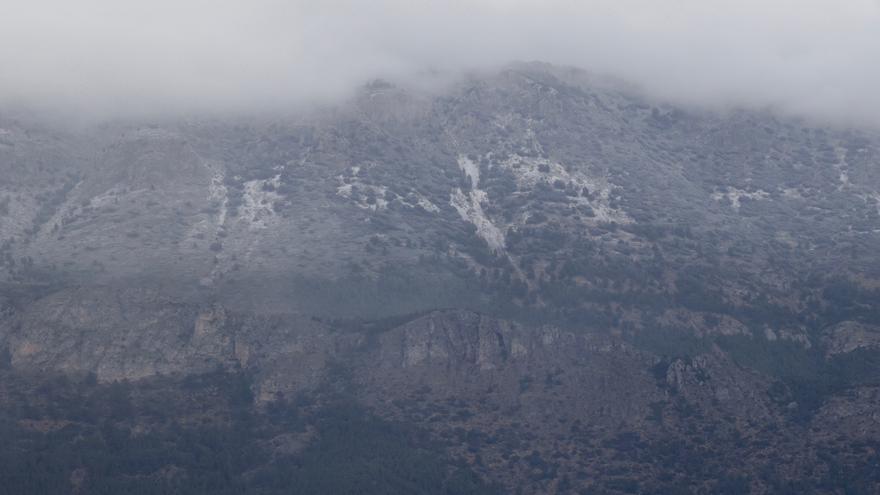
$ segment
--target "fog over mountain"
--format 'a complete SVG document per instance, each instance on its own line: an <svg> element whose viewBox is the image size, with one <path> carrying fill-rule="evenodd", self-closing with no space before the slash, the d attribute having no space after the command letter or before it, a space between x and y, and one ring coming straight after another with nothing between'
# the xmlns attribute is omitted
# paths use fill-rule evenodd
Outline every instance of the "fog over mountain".
<svg viewBox="0 0 880 495"><path fill-rule="evenodd" d="M465 70L493 68L514 60L535 60L578 67L623 78L659 96L693 105L769 107L847 125L880 124L880 66L876 62L880 53L880 4L875 0L675 1L458 0L441 2L401 0L356 1L352 0L283 2L274 0L236 1L161 0L144 2L34 0L30 2L4 0L0 26L0 102L5 106L27 104L101 116L218 110L255 111L337 99L373 77L431 84Z"/></svg>
<svg viewBox="0 0 880 495"><path fill-rule="evenodd" d="M0 476L0 495L528 494L875 495L880 492L880 159L877 2L784 1L391 1L36 1L0 3Z"/></svg>

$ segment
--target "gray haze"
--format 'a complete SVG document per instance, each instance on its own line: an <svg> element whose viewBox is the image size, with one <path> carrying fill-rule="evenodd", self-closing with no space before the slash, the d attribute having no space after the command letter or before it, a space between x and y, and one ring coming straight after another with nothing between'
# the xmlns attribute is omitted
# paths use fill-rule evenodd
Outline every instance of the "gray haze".
<svg viewBox="0 0 880 495"><path fill-rule="evenodd" d="M453 76L465 70L497 66L513 60L537 60L579 67L628 79L656 95L685 103L765 107L846 124L880 124L880 0L664 0L453 0L433 2L414 0L306 0L287 2L276 0L153 0L149 2L123 2L116 0L2 0L0 25L0 107L30 106L106 115L179 111L278 109L308 102L324 102L343 96L359 84L376 77L423 83L429 73Z"/></svg>

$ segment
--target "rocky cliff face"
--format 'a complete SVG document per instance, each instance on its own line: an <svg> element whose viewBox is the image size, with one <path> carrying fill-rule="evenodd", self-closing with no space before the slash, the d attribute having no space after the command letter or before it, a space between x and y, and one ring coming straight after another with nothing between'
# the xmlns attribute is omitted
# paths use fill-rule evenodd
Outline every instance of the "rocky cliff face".
<svg viewBox="0 0 880 495"><path fill-rule="evenodd" d="M235 312L218 305L169 299L153 289L77 288L54 293L30 302L3 321L2 333L11 368L20 374L63 372L74 377L92 374L103 384L225 372L246 374L257 410L284 400L343 390L383 419L422 427L454 457L462 459L486 480L535 492L566 493L575 486L605 490L624 479L643 487L688 487L711 492L721 479L745 479L756 494L774 492L789 479L807 480L803 486L820 486L838 466L820 455L826 449L842 450L856 466L861 458L842 439L876 442L880 431L876 386L856 386L832 395L808 415L784 382L736 363L729 352L715 345L693 355L665 356L635 346L609 334L574 332L549 325L533 326L460 310L437 311L376 327L324 322L295 315L262 316Z"/></svg>

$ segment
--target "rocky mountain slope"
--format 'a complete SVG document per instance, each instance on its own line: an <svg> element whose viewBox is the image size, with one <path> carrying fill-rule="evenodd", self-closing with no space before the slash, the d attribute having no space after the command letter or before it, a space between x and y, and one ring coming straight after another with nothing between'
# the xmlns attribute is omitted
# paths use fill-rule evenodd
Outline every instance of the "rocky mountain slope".
<svg viewBox="0 0 880 495"><path fill-rule="evenodd" d="M880 137L867 131L834 129L754 111L707 112L651 101L624 85L572 70L529 63L466 79L433 94L374 81L346 104L289 118L130 122L64 129L0 114L0 403L4 405L0 426L12 441L2 454L32 478L1 474L9 486L41 491L96 493L150 489L273 493L285 487L363 494L364 472L384 472L374 492L520 493L872 493L880 489L877 453L880 446L880 262ZM342 453L349 437L339 425L356 429L366 451L382 451L371 468ZM205 465L167 452L221 451L209 439L224 437L235 452ZM117 445L129 458L123 466L91 453ZM52 473L40 470L35 444L47 445ZM330 478L317 466L345 458Z"/></svg>

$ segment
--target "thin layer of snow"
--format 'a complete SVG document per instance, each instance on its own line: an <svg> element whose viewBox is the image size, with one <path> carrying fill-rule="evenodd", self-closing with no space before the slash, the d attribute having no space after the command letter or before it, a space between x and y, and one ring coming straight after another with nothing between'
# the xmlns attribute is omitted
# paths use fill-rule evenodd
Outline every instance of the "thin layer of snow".
<svg viewBox="0 0 880 495"><path fill-rule="evenodd" d="M460 155L457 160L460 168L470 179L472 188L466 195L460 188L455 188L450 197L450 205L454 207L462 218L475 226L477 231L477 235L484 239L493 251L499 253L504 251L505 242L504 233L487 217L481 205L489 200L487 193L479 188L480 178L479 166L466 156Z"/></svg>
<svg viewBox="0 0 880 495"><path fill-rule="evenodd" d="M597 221L631 223L632 219L625 212L611 207L609 203L612 195L612 186L605 178L589 176L581 172L569 173L562 164L543 158L513 154L500 161L494 159L490 153L484 156L490 162L490 168L499 167L508 170L515 177L519 191L527 191L533 189L539 183L553 184L558 181L564 182L568 191L576 191L576 196L568 196L571 206L591 206ZM472 188L467 194L459 188L453 190L450 197L450 204L458 212L462 219L474 225L479 236L484 239L496 253L504 252L505 238L502 228L495 224L484 211L483 206L489 204L490 200L486 191L480 189L480 168L476 162L464 155L459 155L457 162L459 167L470 180ZM526 212L519 220L520 223L526 223L530 212ZM536 139L531 146L533 152L541 148ZM590 198L583 193L589 191Z"/></svg>
<svg viewBox="0 0 880 495"><path fill-rule="evenodd" d="M362 169L362 166L351 166L349 175L340 175L336 176L338 183L336 190L337 195L353 201L358 208L375 211L386 209L391 201L399 200L401 204L411 208L415 207L414 203L429 212L436 213L440 211L438 207L424 196L415 191L409 191L406 196L409 200L394 192L389 192L388 186L367 184L359 180L359 174ZM373 203L367 202L370 195L375 199Z"/></svg>
<svg viewBox="0 0 880 495"><path fill-rule="evenodd" d="M266 229L269 225L270 221L276 216L273 207L274 202L283 198L273 190L269 191L264 190L264 185L270 184L277 188L280 184L280 175L277 175L271 179L261 180L252 180L244 183L243 199L242 204L239 208L239 218L247 223L250 228L255 229Z"/></svg>
<svg viewBox="0 0 880 495"><path fill-rule="evenodd" d="M766 199L770 195L766 191L760 190L752 192L728 186L724 192L720 191L716 191L710 196L716 201L720 201L726 198L730 203L732 208L738 211L741 206L740 198L746 198L756 200Z"/></svg>
<svg viewBox="0 0 880 495"><path fill-rule="evenodd" d="M847 170L840 170L839 175L839 180L841 184L837 189L841 189L850 185L850 181Z"/></svg>
<svg viewBox="0 0 880 495"><path fill-rule="evenodd" d="M569 196L570 205L590 206L594 212L596 221L624 223L633 223L632 219L623 210L612 208L609 204L612 194L612 184L604 177L591 176L579 171L571 173L560 163L545 158L525 156L514 154L501 161L494 164L510 171L514 176L520 190L532 189L539 183L553 184L559 181L571 186L577 191L577 196ZM591 192L593 199L587 197L582 193L585 189Z"/></svg>
<svg viewBox="0 0 880 495"><path fill-rule="evenodd" d="M800 190L796 188L786 188L781 190L784 197L791 199L803 199L803 195L802 195ZM714 199L714 194L713 197Z"/></svg>
<svg viewBox="0 0 880 495"><path fill-rule="evenodd" d="M377 186L359 183L344 183L337 186L337 195L353 200L357 207L374 211L386 209L389 202L385 198L387 191L387 187L383 186ZM374 198L374 203L369 203L367 199L368 195L359 191L371 191ZM358 188L358 194L354 195L354 186ZM336 178L342 180L341 175Z"/></svg>
<svg viewBox="0 0 880 495"><path fill-rule="evenodd" d="M504 235L501 231L487 216L483 210L481 203L486 200L486 192L476 189L472 190L466 195L460 188L456 188L452 193L450 197L450 205L455 208L463 220L467 221L475 226L479 236L484 239L487 243L496 253L504 251L505 241Z"/></svg>
<svg viewBox="0 0 880 495"><path fill-rule="evenodd" d="M100 208L118 203L118 197L122 192L121 188L115 187L95 196L90 199L89 206L96 208Z"/></svg>
<svg viewBox="0 0 880 495"><path fill-rule="evenodd" d="M480 177L480 173L479 166L466 156L462 155L458 157L458 164L461 169L470 179L472 187L475 189L479 187Z"/></svg>
<svg viewBox="0 0 880 495"><path fill-rule="evenodd" d="M208 200L220 203L219 204L219 214L216 222L218 227L222 227L225 223L227 218L228 210L227 206L228 202L228 189L225 185L224 180L225 178L223 172L218 172L213 175L209 187L209 193Z"/></svg>
<svg viewBox="0 0 880 495"><path fill-rule="evenodd" d="M441 210L436 205L426 198L418 193L414 193L417 199L417 204L427 211L434 213L437 213Z"/></svg>
<svg viewBox="0 0 880 495"><path fill-rule="evenodd" d="M347 198L351 198L353 184L347 184L343 183L337 187L337 195ZM341 176L337 178L341 178Z"/></svg>
<svg viewBox="0 0 880 495"><path fill-rule="evenodd" d="M385 198L387 191L387 186L372 186L371 188L373 192L374 198L374 203L370 204L365 202L366 207L375 211L378 210L383 210L387 208L388 202Z"/></svg>

